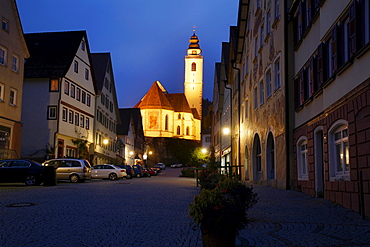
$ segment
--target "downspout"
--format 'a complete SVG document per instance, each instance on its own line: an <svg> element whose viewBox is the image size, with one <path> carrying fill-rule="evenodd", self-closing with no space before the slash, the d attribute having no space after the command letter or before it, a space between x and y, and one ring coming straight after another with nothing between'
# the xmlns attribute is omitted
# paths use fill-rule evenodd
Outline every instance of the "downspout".
<svg viewBox="0 0 370 247"><path fill-rule="evenodd" d="M236 61L231 61L232 63L232 68L238 71L238 108L238 145L238 164L239 180L241 180L242 169L241 168L241 152L240 147L241 141L240 134L241 136L240 119L240 114L241 102L240 87L241 89L240 80L240 69L236 67L234 67L234 62Z"/></svg>

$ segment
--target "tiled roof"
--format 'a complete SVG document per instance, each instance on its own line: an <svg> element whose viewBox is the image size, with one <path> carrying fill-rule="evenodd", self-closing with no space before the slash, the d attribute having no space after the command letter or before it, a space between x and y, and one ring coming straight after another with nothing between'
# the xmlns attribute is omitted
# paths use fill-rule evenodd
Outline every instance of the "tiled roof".
<svg viewBox="0 0 370 247"><path fill-rule="evenodd" d="M194 118L197 119L201 119L199 114L196 108L191 108L193 115Z"/></svg>
<svg viewBox="0 0 370 247"><path fill-rule="evenodd" d="M184 93L173 93L171 94L167 94L165 95L172 106L175 112L185 112L192 113L187 100Z"/></svg>
<svg viewBox="0 0 370 247"><path fill-rule="evenodd" d="M78 49L83 37L85 38L87 50L88 48L86 35L86 31L70 31L66 32L58 32L36 33L31 33L25 34L25 39L30 53L30 57L25 64L25 72L24 74L25 78L40 78L63 77L71 66L73 59Z"/></svg>
<svg viewBox="0 0 370 247"><path fill-rule="evenodd" d="M174 110L171 104L168 100L165 94L157 83L159 82L155 81L147 93L138 104L135 105L135 108L146 109L163 109Z"/></svg>

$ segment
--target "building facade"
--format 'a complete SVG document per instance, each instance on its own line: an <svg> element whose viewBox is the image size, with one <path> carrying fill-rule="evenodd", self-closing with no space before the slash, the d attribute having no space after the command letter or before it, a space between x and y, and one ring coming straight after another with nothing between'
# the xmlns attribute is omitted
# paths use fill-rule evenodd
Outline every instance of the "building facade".
<svg viewBox="0 0 370 247"><path fill-rule="evenodd" d="M21 119L22 105L23 83L24 65L23 61L29 57L29 52L25 41L16 3L14 0L5 0L0 3L1 28L0 33L0 159L11 158L19 158L21 153L22 125Z"/></svg>
<svg viewBox="0 0 370 247"><path fill-rule="evenodd" d="M370 216L370 196L369 192L370 176L370 123L370 72L368 68L370 63L370 1L366 0L320 1L294 1L290 12L293 17L294 44L295 126L294 132L295 172L296 187L309 195L323 197L358 212Z"/></svg>
<svg viewBox="0 0 370 247"><path fill-rule="evenodd" d="M94 153L92 159L94 165L99 164L115 163L116 159L116 154L117 130L117 126L120 122L120 118L118 110L118 103L116 95L116 90L111 58L110 53L92 53L91 55L94 72L96 80L97 90L97 94L95 98L96 103L95 104L96 108L94 122Z"/></svg>
<svg viewBox="0 0 370 247"><path fill-rule="evenodd" d="M24 35L29 48L31 57L25 62L25 71L22 118L23 128L21 157L42 160L53 157L81 157L89 159L89 154L93 153L95 105L96 85L94 76L92 72L91 58L87 36L85 31L72 31L68 32L32 33Z"/></svg>

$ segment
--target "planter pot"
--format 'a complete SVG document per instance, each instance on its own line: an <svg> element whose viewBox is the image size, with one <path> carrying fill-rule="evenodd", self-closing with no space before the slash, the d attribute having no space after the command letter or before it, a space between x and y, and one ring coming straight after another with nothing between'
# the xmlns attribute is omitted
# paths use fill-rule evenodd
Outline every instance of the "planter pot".
<svg viewBox="0 0 370 247"><path fill-rule="evenodd" d="M237 230L230 229L216 230L212 229L212 227L207 227L201 226L202 242L204 247L235 247L236 236L237 234Z"/></svg>

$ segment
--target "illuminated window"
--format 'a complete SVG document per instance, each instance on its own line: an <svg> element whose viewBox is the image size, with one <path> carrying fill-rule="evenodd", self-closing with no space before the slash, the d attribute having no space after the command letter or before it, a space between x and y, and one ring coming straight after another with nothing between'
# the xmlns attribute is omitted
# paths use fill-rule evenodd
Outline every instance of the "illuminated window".
<svg viewBox="0 0 370 247"><path fill-rule="evenodd" d="M329 130L329 162L330 180L349 180L350 178L349 147L348 138L349 132L347 123L344 121L338 121L338 123L333 125L334 127Z"/></svg>
<svg viewBox="0 0 370 247"><path fill-rule="evenodd" d="M59 90L59 83L58 79L50 79L50 91L54 92L58 92Z"/></svg>
<svg viewBox="0 0 370 247"><path fill-rule="evenodd" d="M196 71L196 64L197 63L193 62L191 67L191 71Z"/></svg>

